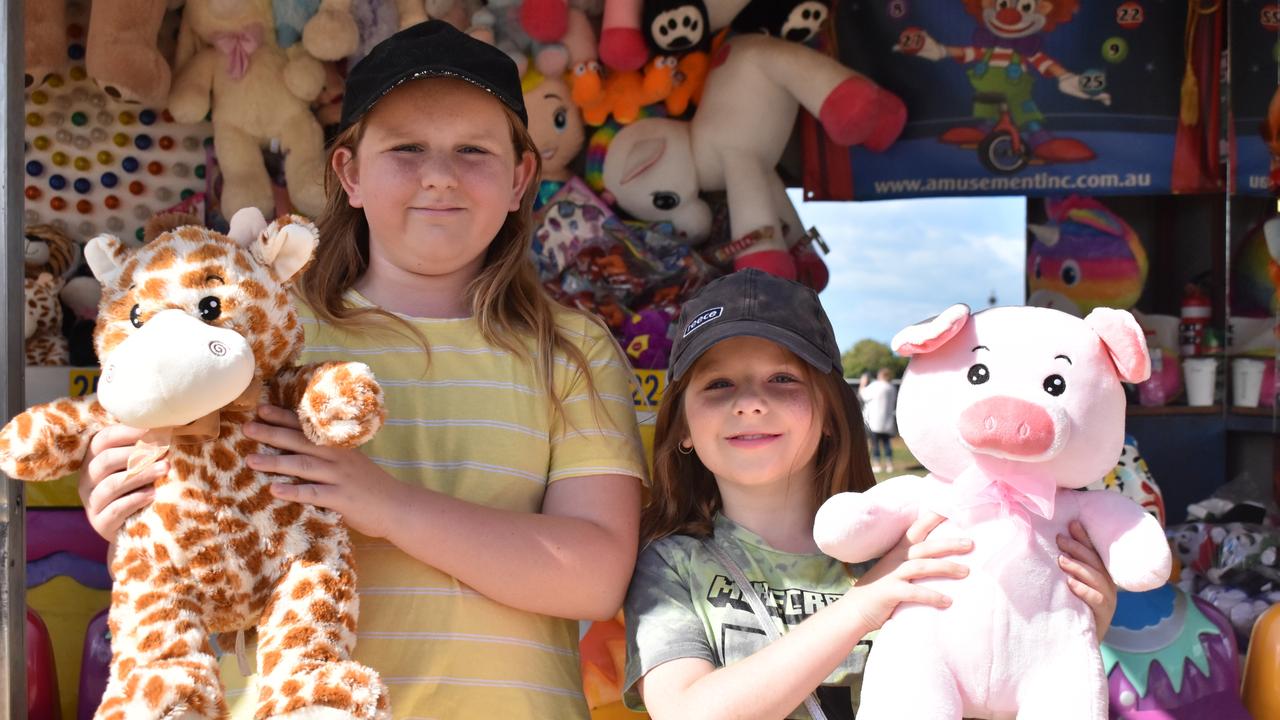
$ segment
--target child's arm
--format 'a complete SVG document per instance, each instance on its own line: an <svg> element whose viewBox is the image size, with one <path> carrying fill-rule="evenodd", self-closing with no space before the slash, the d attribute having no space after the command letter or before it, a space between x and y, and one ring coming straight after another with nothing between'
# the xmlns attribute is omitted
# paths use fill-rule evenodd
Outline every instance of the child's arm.
<svg viewBox="0 0 1280 720"><path fill-rule="evenodd" d="M846 562L862 562L885 555L903 536L906 531L919 516L921 485L927 480L912 476L903 476L883 482L863 493L848 492L838 494L828 499L818 511L814 524L814 539L824 553Z"/></svg>
<svg viewBox="0 0 1280 720"><path fill-rule="evenodd" d="M900 602L914 602L942 608L951 603L946 596L909 582L922 577L964 577L968 571L964 566L938 557L964 551L961 542L954 539L913 544L905 538L863 578L877 578L860 582L840 599L789 630L781 638L742 661L717 669L705 657L682 657L655 666L644 675L640 690L651 718L780 718L789 715L838 666L868 632L880 627ZM909 535L916 537L927 534L927 530ZM633 583L644 580L640 573Z"/></svg>
<svg viewBox="0 0 1280 720"><path fill-rule="evenodd" d="M448 574L491 599L521 610L574 619L610 619L621 605L635 559L641 486L637 478L619 475L567 478L553 483L547 491L541 514L490 508L396 480L358 451L315 446L304 437L295 414L276 407L263 407L259 415L266 423L246 423L245 435L283 450L284 455L249 455L246 462L255 470L294 476L311 484L271 486L276 497L326 507L339 512L350 527L370 537L383 537L413 557Z"/></svg>

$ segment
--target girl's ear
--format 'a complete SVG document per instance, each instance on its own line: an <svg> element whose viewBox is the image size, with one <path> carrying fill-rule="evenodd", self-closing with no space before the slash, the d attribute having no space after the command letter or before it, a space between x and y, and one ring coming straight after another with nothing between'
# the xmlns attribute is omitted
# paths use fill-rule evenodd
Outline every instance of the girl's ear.
<svg viewBox="0 0 1280 720"><path fill-rule="evenodd" d="M516 212L520 209L523 198L537 171L537 161L533 151L525 151L516 163L509 212Z"/></svg>
<svg viewBox="0 0 1280 720"><path fill-rule="evenodd" d="M363 207L363 199L361 193L356 161L354 152L350 147L340 146L333 151L330 160L331 165L341 185L348 196L348 202L351 207L358 208Z"/></svg>

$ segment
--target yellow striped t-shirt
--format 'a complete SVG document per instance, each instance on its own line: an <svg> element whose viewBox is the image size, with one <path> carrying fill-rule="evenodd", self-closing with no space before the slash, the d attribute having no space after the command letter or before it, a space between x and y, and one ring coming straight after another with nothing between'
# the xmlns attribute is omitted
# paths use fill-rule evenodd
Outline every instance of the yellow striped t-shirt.
<svg viewBox="0 0 1280 720"><path fill-rule="evenodd" d="M361 450L397 479L487 506L538 513L549 481L610 473L643 478L645 471L630 394L630 372L607 331L577 313L559 311L557 324L585 353L601 403L594 410L584 380L558 355L554 382L564 398L564 417L554 418L554 407L540 386L536 366L511 353L487 345L473 319L407 319L429 339L429 363L415 340L402 333L352 331L319 324L306 307L298 308L307 336L302 363L345 359L369 364L384 391L389 416L382 430ZM394 718L404 720L430 718L588 718L579 676L577 623L518 610L494 602L443 573L408 556L392 544L351 533L361 596L356 659L377 670L389 688ZM234 717L252 717L257 691L244 689L233 653L222 657L222 671ZM353 291L348 297L353 304L371 304Z"/></svg>

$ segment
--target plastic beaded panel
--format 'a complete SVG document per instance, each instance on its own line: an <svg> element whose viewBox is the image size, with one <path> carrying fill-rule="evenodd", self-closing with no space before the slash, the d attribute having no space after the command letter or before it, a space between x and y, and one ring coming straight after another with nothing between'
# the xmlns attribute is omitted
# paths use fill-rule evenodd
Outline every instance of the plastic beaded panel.
<svg viewBox="0 0 1280 720"><path fill-rule="evenodd" d="M67 72L49 77L43 85L25 93L24 218L25 224L52 223L82 243L98 233L109 232L123 238L141 239L143 224L154 214L183 204L192 205L203 196L212 131L211 124L177 125L166 111L111 100L86 74L84 60L88 5L76 2L68 5L67 54L70 61ZM197 206L184 209L202 212Z"/></svg>

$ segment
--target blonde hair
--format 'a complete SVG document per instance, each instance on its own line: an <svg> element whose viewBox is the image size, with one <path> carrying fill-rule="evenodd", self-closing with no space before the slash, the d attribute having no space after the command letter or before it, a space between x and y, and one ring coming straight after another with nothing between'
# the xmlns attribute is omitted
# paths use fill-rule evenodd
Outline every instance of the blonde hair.
<svg viewBox="0 0 1280 720"><path fill-rule="evenodd" d="M665 390L656 419L652 486L641 516L640 535L641 547L669 535L678 534L701 538L712 535L715 515L722 509L722 499L714 476L694 453L681 451L681 443L690 432L684 409L684 397L694 373L692 367ZM810 492L814 512L829 497L845 491L865 491L875 484L870 469L866 438L857 396L838 370L823 374L801 361L815 399L820 399L822 434L814 459L814 471Z"/></svg>
<svg viewBox="0 0 1280 720"><path fill-rule="evenodd" d="M542 287L529 254L533 224L532 209L541 176L541 158L525 125L513 111L501 104L510 126L517 163L529 152L536 160L535 171L517 210L508 213L505 222L488 247L481 271L466 289L473 316L486 343L537 363L539 376L558 413L563 410L562 398L554 389L555 355L563 354L577 373L584 374L590 397L599 401L585 353L556 325L557 312L576 313L604 328L600 320L580 310L559 306ZM369 227L362 208L352 207L331 161L339 148L349 148L354 163L357 148L367 126L367 114L331 141L325 172L326 204L317 220L321 241L319 250L297 285L299 294L321 322L339 327L368 330L389 324L410 333L429 356L430 348L426 337L406 320L378 307L352 307L344 297L369 267ZM535 359L520 338L529 335L535 340Z"/></svg>

